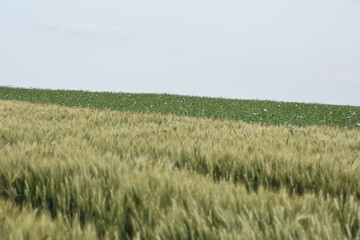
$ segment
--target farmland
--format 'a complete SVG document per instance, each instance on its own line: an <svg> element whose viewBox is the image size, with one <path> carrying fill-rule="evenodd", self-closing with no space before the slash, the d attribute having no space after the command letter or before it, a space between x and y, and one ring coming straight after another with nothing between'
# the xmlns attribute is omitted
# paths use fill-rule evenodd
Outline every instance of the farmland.
<svg viewBox="0 0 360 240"><path fill-rule="evenodd" d="M164 95L130 95L131 100L116 103L107 98L102 101L99 96L112 96L117 100L129 95L62 91L48 91L1 88L1 98L35 102L58 104L48 105L14 101L0 101L0 235L6 239L240 239L360 239L360 131L352 125L359 121L359 107L230 100L221 100ZM199 109L183 113L174 111L180 101L190 102ZM167 114L158 114L144 108L147 103L159 107L153 111ZM233 102L241 109L248 104L250 109L237 112L231 107ZM129 108L133 98L138 100L139 108ZM191 116L200 109L205 109L204 115ZM218 112L220 116L206 115L208 110ZM245 117L247 110L251 116L244 121L235 121ZM264 116L261 121L257 118L256 112ZM164 101L172 107L164 109ZM67 107L59 105L88 107L89 108ZM302 118L290 117L300 113ZM291 121L286 126L282 123L286 120ZM227 110L220 112L220 105Z"/></svg>
<svg viewBox="0 0 360 240"><path fill-rule="evenodd" d="M32 89L4 87L0 87L0 99L7 100L11 100L26 101L35 103L54 104L65 106L73 106L97 109L104 109L145 113L158 113L173 114L181 116L185 116L218 119L224 119L239 120L251 123L259 123L267 125L281 125L288 124L298 126L336 126L341 127L354 128L355 124L360 123L360 106L344 106L317 104L251 100L243 100L216 98L197 97L163 94L139 94L123 93L56 90Z"/></svg>

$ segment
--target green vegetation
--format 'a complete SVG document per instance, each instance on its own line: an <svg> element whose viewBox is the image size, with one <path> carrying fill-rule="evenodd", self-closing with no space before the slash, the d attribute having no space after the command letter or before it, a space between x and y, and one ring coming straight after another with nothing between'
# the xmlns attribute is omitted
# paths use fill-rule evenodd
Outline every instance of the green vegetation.
<svg viewBox="0 0 360 240"><path fill-rule="evenodd" d="M360 131L334 127L265 126L238 121L183 117L173 115L147 114L32 104L13 101L0 101L0 199L0 235L7 239L143 239L360 239Z"/></svg>
<svg viewBox="0 0 360 240"><path fill-rule="evenodd" d="M240 100L184 96L163 94L141 94L96 92L55 90L29 89L4 87L0 87L0 99L7 100L14 100L27 101L35 103L56 104L66 106L74 106L98 109L105 109L146 113L168 113L183 116L204 117L208 118L240 120L252 123L260 123L273 125L288 124L299 126L303 126L324 125L354 128L355 124L360 123L360 106L344 106L315 104L293 103L269 101L247 100Z"/></svg>

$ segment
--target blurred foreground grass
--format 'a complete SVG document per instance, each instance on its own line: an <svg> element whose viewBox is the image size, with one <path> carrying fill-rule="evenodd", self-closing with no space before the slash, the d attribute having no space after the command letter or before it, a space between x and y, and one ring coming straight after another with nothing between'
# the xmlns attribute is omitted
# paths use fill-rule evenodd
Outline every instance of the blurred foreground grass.
<svg viewBox="0 0 360 240"><path fill-rule="evenodd" d="M0 235L5 239L75 239L79 238L122 239L360 239L360 131L328 127L264 126L235 121L200 118L179 117L174 115L144 114L43 105L11 101L0 101L0 219Z"/></svg>

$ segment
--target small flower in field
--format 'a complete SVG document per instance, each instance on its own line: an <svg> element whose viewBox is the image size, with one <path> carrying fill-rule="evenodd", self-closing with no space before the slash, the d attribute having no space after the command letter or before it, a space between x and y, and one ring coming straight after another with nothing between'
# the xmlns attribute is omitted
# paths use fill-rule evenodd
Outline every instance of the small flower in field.
<svg viewBox="0 0 360 240"><path fill-rule="evenodd" d="M357 123L354 125L360 127L360 123Z"/></svg>
<svg viewBox="0 0 360 240"><path fill-rule="evenodd" d="M334 113L332 112L328 113L331 115Z"/></svg>
<svg viewBox="0 0 360 240"><path fill-rule="evenodd" d="M357 116L356 112L354 112L353 111L352 116Z"/></svg>
<svg viewBox="0 0 360 240"><path fill-rule="evenodd" d="M265 107L264 112L268 112L268 111Z"/></svg>
<svg viewBox="0 0 360 240"><path fill-rule="evenodd" d="M252 113L255 117L257 114L253 112L254 113Z"/></svg>

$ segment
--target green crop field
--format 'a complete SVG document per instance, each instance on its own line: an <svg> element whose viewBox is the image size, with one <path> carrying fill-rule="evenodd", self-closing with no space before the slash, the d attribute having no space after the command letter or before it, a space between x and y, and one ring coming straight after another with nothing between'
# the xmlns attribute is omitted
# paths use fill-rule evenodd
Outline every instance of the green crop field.
<svg viewBox="0 0 360 240"><path fill-rule="evenodd" d="M76 91L61 91L0 87L0 102L0 239L22 240L27 239L238 239L360 239L360 145L359 106L346 106L205 98L154 94L96 93Z"/></svg>
<svg viewBox="0 0 360 240"><path fill-rule="evenodd" d="M259 123L275 125L288 124L299 126L317 126L321 125L336 126L354 128L355 124L360 123L360 106L344 106L317 104L277 102L273 101L245 100L197 97L162 94L141 94L97 92L55 90L31 89L4 87L0 87L0 99L7 100L15 100L26 101L37 103L56 104L66 106L74 106L100 109L104 109L145 113L169 113L183 116L202 117L218 119L225 119L240 120L252 123Z"/></svg>

